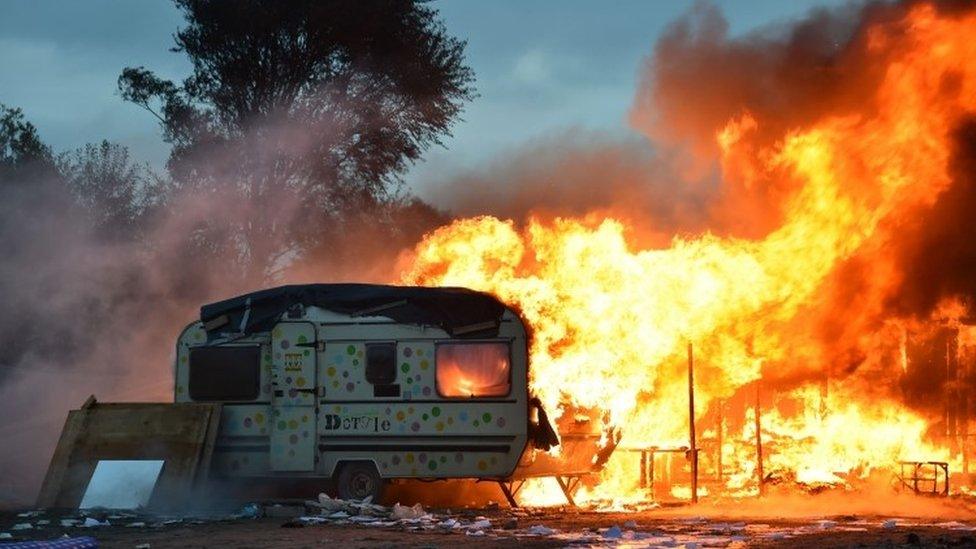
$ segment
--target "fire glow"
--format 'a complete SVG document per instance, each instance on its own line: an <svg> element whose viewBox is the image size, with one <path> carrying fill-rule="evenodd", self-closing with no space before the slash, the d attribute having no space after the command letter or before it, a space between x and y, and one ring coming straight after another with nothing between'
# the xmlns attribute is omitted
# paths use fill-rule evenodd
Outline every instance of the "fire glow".
<svg viewBox="0 0 976 549"><path fill-rule="evenodd" d="M463 345L440 345L437 349L436 364L436 382L439 395L447 397L495 397L509 395L511 384L510 362L507 345L494 343L480 343Z"/></svg>
<svg viewBox="0 0 976 549"><path fill-rule="evenodd" d="M694 344L698 434L716 449L701 451L702 471L713 471L724 491L750 495L759 489L755 470L756 402L760 402L766 473L804 484L855 484L878 474L889 478L899 460L946 461L958 473L962 459L933 427L937 418L903 402L897 389L906 371L906 334L927 329L927 320L959 328L960 353L971 352L967 328L957 323L969 311L960 300L946 300L931 320L884 314L886 301L903 277L895 259L903 222L923 215L952 183L949 173L952 131L976 110L976 15L946 14L921 3L895 17L864 28L857 54L884 73L870 102L857 112L825 113L809 126L788 128L773 139L763 138L764 114L746 108L713 131L723 183L733 189L770 189L775 225L759 237L675 234L668 246L637 249L629 226L614 217L533 218L523 225L489 216L461 219L428 235L419 245L400 281L410 284L464 286L492 293L518 308L532 328L531 389L549 410L564 410L568 406L602 409L623 434L622 447L688 446L687 344ZM597 484L582 497L624 499L640 497L633 455L617 451ZM872 266L857 294L841 299L833 288L842 267L855 260ZM834 337L821 326L840 321L859 328L856 337Z"/></svg>

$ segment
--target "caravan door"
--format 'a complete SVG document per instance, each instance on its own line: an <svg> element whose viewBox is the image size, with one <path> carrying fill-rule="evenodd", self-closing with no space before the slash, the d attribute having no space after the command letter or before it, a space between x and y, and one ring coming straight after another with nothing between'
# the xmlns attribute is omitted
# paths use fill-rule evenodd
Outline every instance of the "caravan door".
<svg viewBox="0 0 976 549"><path fill-rule="evenodd" d="M272 419L270 467L274 471L315 471L316 416L317 395L316 386L317 374L316 328L312 322L279 322L272 331Z"/></svg>

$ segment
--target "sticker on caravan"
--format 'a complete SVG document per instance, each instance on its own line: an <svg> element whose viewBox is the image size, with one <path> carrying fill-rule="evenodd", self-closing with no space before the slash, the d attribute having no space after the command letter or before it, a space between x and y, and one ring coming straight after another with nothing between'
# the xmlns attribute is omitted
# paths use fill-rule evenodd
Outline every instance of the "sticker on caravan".
<svg viewBox="0 0 976 549"><path fill-rule="evenodd" d="M303 357L302 353L285 353L284 358L284 367L285 371L301 371L303 368Z"/></svg>
<svg viewBox="0 0 976 549"><path fill-rule="evenodd" d="M381 421L375 416L341 416L334 414L328 414L324 416L324 430L361 430L377 432L382 431L389 431L391 426L390 421L385 419Z"/></svg>

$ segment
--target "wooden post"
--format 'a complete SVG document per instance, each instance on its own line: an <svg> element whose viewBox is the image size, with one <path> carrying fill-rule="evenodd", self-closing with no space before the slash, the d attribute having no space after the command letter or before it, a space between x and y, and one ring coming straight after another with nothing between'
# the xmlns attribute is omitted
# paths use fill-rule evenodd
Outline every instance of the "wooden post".
<svg viewBox="0 0 976 549"><path fill-rule="evenodd" d="M717 458L716 462L717 468L717 481L721 484L723 477L723 452L724 408L724 401L720 399L717 402Z"/></svg>
<svg viewBox="0 0 976 549"><path fill-rule="evenodd" d="M972 482L969 459L970 445L969 439L970 435L970 417L971 413L970 392L971 386L970 382L972 365L970 357L960 352L961 348L961 327L955 330L952 352L955 368L956 430L959 441L959 452L961 452L963 480L966 486L971 486Z"/></svg>
<svg viewBox="0 0 976 549"><path fill-rule="evenodd" d="M970 445L969 439L970 435L970 428L971 404L970 392L971 386L969 382L971 378L971 367L972 365L970 357L963 355L959 355L959 350L957 346L957 356L958 370L960 377L960 399L961 413L962 445L961 450L962 454L963 478L966 486L970 486L972 482L970 471L969 457Z"/></svg>
<svg viewBox="0 0 976 549"><path fill-rule="evenodd" d="M947 433L949 441L948 445L953 455L959 451L957 421L958 415L957 378L958 374L953 345L954 339L954 334L950 328L945 331L945 355L946 371L945 400L947 427Z"/></svg>
<svg viewBox="0 0 976 549"><path fill-rule="evenodd" d="M639 486L643 489L647 488L647 449L640 449L640 481Z"/></svg>
<svg viewBox="0 0 976 549"><path fill-rule="evenodd" d="M762 438L761 431L761 418L760 395L760 384L757 379L756 384L755 417L756 445L757 463L757 474L759 493L760 496L765 495L764 479L763 460Z"/></svg>
<svg viewBox="0 0 976 549"><path fill-rule="evenodd" d="M649 456L649 470L648 474L649 478L649 486L651 491L652 499L656 501L657 500L657 496L655 483L656 479L655 468L655 463L656 453L654 449L651 449Z"/></svg>
<svg viewBox="0 0 976 549"><path fill-rule="evenodd" d="M698 503L698 453L696 439L694 389L693 350L690 341L687 347L688 369L689 409L689 426L690 448L690 454L692 474L692 503Z"/></svg>

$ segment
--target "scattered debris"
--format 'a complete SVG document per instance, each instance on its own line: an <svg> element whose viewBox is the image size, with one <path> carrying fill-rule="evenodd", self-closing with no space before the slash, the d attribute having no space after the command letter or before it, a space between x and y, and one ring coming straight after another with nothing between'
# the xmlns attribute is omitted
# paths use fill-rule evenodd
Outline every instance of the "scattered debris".
<svg viewBox="0 0 976 549"><path fill-rule="evenodd" d="M239 512L231 516L234 518L259 518L261 514L261 507L254 503L250 503L243 506Z"/></svg>
<svg viewBox="0 0 976 549"><path fill-rule="evenodd" d="M527 530L527 534L538 536L549 536L554 534L557 531L551 528L542 525L534 525Z"/></svg>
<svg viewBox="0 0 976 549"><path fill-rule="evenodd" d="M306 502L319 507L325 510L340 510L344 508L348 505L348 502L338 499L332 498L326 494L322 493L318 495L318 502Z"/></svg>
<svg viewBox="0 0 976 549"><path fill-rule="evenodd" d="M971 531L976 530L973 526L964 524L957 521L951 521L947 522L942 522L932 525L939 528L954 530L962 530Z"/></svg>
<svg viewBox="0 0 976 549"><path fill-rule="evenodd" d="M928 531L911 532L917 527L969 532L976 530L974 524L951 521L930 523L901 518L838 516L801 522L774 524L716 521L703 517L674 518L665 521L643 516L621 516L615 525L612 517L595 512L550 508L490 509L425 509L421 504L382 506L368 500L343 500L321 495L318 499L297 505L259 502L246 505L235 514L209 518L164 516L106 509L80 510L68 515L51 513L42 519L37 511L21 513L20 523L6 528L12 532L0 532L0 540L17 541L51 534L51 525L67 528L79 527L156 528L172 525L191 525L263 517L287 519L274 524L286 528L301 528L328 525L367 528L389 528L404 532L434 533L497 540L546 542L566 546L616 547L738 547L822 535L841 535L845 532L869 532L873 535L896 529L902 533L903 544L919 546ZM958 545L971 537L959 538L957 533L951 544ZM579 526L562 526L576 523L573 513L581 514ZM445 545L460 545L464 538L456 538ZM98 532L99 537L110 535L112 530ZM130 530L130 538L139 539L140 535Z"/></svg>
<svg viewBox="0 0 976 549"><path fill-rule="evenodd" d="M439 528L450 530L461 527L460 522L453 518L449 518L438 524Z"/></svg>
<svg viewBox="0 0 976 549"><path fill-rule="evenodd" d="M473 529L480 529L491 528L491 524L490 521L483 517L477 517L475 522L466 526L466 528Z"/></svg>
<svg viewBox="0 0 976 549"><path fill-rule="evenodd" d="M393 509L391 518L399 520L406 519L419 519L425 516L426 514L421 504L418 503L411 507L402 506L398 503L395 503Z"/></svg>

